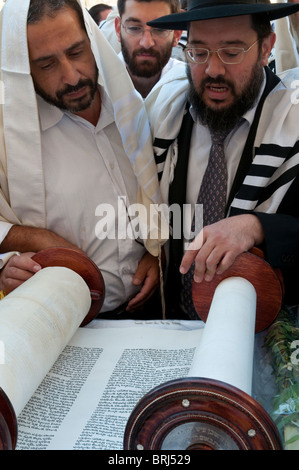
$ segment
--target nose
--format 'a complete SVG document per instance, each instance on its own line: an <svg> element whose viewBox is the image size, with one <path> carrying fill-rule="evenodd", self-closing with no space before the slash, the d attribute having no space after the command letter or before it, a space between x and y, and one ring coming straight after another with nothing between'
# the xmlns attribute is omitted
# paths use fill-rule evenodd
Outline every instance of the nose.
<svg viewBox="0 0 299 470"><path fill-rule="evenodd" d="M213 78L214 78L220 75L224 75L225 73L225 65L221 60L216 52L214 52L209 55L205 70L207 75L208 75Z"/></svg>
<svg viewBox="0 0 299 470"><path fill-rule="evenodd" d="M61 79L63 83L63 84L67 84L75 86L78 82L80 78L80 74L79 72L72 62L67 59L65 59L61 62L60 66L61 72Z"/></svg>
<svg viewBox="0 0 299 470"><path fill-rule="evenodd" d="M147 49L151 47L155 44L155 41L154 41L151 33L149 29L145 29L143 34L140 40L140 45L145 48Z"/></svg>

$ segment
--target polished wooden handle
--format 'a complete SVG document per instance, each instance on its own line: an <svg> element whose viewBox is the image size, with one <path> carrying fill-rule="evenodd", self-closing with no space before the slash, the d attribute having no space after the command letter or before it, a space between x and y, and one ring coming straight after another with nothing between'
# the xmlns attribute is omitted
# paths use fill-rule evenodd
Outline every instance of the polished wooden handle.
<svg viewBox="0 0 299 470"><path fill-rule="evenodd" d="M0 450L11 450L15 449L17 440L17 419L13 408L11 403L9 399L5 393L0 386Z"/></svg>
<svg viewBox="0 0 299 470"><path fill-rule="evenodd" d="M142 398L132 411L126 426L124 436L124 450L157 450L162 451L187 450L282 450L281 440L277 429L273 421L259 403L246 393L231 385L215 380L207 378L188 377L167 382L153 389Z"/></svg>

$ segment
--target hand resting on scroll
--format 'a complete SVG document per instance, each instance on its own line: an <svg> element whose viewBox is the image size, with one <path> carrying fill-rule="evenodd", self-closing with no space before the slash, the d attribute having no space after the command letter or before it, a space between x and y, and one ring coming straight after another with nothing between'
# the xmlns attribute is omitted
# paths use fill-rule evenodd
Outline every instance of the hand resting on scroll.
<svg viewBox="0 0 299 470"><path fill-rule="evenodd" d="M148 253L146 253L141 259L138 266L132 281L134 285L141 286L141 288L137 295L130 300L127 307L127 311L133 311L139 308L152 296L159 284L159 270L158 259ZM0 276L0 291L1 289L6 295L15 289L41 269L41 266L32 259L34 252L27 252L19 255L15 255L11 257L3 269Z"/></svg>
<svg viewBox="0 0 299 470"><path fill-rule="evenodd" d="M209 226L205 226L189 246L182 260L180 268L181 274L186 274L195 260L194 278L194 282L211 281L215 274L221 274L231 266L238 255L249 250L254 246L261 244L264 238L262 226L258 218L252 214L243 214L223 219Z"/></svg>
<svg viewBox="0 0 299 470"><path fill-rule="evenodd" d="M30 258L37 252L50 247L58 246L71 248L80 251L77 247L52 231L42 228L13 225L1 244L1 253L16 251L20 251L21 255L11 257L5 266L1 271L0 280L0 288L5 294L9 293L28 279L41 268L38 264Z"/></svg>
<svg viewBox="0 0 299 470"><path fill-rule="evenodd" d="M27 252L20 255L15 255L10 258L6 265L3 269L0 278L0 289L7 294L14 290L14 289L18 287L25 281L29 279L33 275L41 269L41 266L30 258L36 253L32 252Z"/></svg>
<svg viewBox="0 0 299 470"><path fill-rule="evenodd" d="M74 249L83 252L79 248L55 233L47 229L21 226L13 226L1 244L1 251L5 252L18 250L22 254L19 256L12 256L2 270L0 276L0 290L7 294L13 290L29 278L40 269L39 265L31 259L34 253L50 247L60 246ZM128 302L127 311L133 311L141 307L152 295L156 289L159 283L159 270L158 259L146 252L140 260L134 276L131 282L137 286L141 286L140 291Z"/></svg>

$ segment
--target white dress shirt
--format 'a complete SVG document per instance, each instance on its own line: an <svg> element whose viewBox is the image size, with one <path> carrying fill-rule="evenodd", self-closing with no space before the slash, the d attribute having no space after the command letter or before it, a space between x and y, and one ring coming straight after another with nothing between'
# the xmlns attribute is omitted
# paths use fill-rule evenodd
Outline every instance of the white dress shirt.
<svg viewBox="0 0 299 470"><path fill-rule="evenodd" d="M124 151L119 133L114 122L113 111L109 98L102 89L102 104L101 115L96 127L85 120L71 113L64 112L48 104L38 97L38 101L42 140L42 153L46 194L47 228L53 231L79 247L97 264L103 275L106 288L106 294L102 312L116 308L135 294L138 289L132 285L132 277L145 250L143 246L130 236L118 240L118 205L120 204L122 214L126 214L125 206L122 201L125 201L127 206L136 202L137 182L127 155ZM105 209L114 209L115 217L110 218L109 227L102 220L108 221ZM128 232L121 231L122 236Z"/></svg>

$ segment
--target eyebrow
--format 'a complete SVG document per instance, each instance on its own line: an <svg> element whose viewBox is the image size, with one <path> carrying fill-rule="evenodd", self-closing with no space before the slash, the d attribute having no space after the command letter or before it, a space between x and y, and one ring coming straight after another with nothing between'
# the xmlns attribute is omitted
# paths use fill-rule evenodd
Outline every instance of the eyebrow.
<svg viewBox="0 0 299 470"><path fill-rule="evenodd" d="M219 45L223 47L224 46L231 46L229 45L238 46L245 46L248 44L241 40L228 40L226 41L220 41ZM199 40L193 40L195 41L190 41L190 44L194 45L198 45L207 46L207 44L205 41Z"/></svg>
<svg viewBox="0 0 299 470"><path fill-rule="evenodd" d="M66 53L72 52L72 51L85 44L85 41L83 40L75 43L64 51ZM36 64L46 61L56 56L52 54L51 55L39 57L37 59L33 59L32 62Z"/></svg>
<svg viewBox="0 0 299 470"><path fill-rule="evenodd" d="M129 17L125 20L125 24L127 22L132 22L141 23L143 22L139 19L134 17Z"/></svg>

